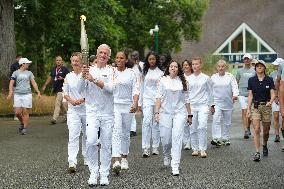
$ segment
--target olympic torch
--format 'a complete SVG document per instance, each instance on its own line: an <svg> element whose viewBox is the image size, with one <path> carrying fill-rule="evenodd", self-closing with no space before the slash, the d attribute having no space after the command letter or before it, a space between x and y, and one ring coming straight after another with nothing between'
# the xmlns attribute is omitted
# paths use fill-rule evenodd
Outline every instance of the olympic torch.
<svg viewBox="0 0 284 189"><path fill-rule="evenodd" d="M84 22L86 21L86 16L82 15L80 16L81 24L81 36L80 41L82 57L82 61L83 65L84 65L88 67L89 63L88 56L89 52L89 48L87 35L86 33L85 26Z"/></svg>

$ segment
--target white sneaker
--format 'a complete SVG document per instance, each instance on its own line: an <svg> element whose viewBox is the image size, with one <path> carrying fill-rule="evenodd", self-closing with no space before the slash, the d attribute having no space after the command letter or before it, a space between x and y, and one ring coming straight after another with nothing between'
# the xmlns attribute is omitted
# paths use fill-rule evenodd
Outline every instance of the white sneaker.
<svg viewBox="0 0 284 189"><path fill-rule="evenodd" d="M192 154L192 156L198 156L199 154L199 152L197 151L193 151Z"/></svg>
<svg viewBox="0 0 284 189"><path fill-rule="evenodd" d="M117 174L118 175L120 173L121 169L121 165L119 161L115 161L114 165L113 163L113 169L112 167L113 172Z"/></svg>
<svg viewBox="0 0 284 189"><path fill-rule="evenodd" d="M129 169L128 162L126 158L122 158L121 161L121 168L122 170L126 170Z"/></svg>
<svg viewBox="0 0 284 189"><path fill-rule="evenodd" d="M69 173L75 173L76 171L76 164L72 163L69 164L69 170L68 168Z"/></svg>
<svg viewBox="0 0 284 189"><path fill-rule="evenodd" d="M152 155L159 155L159 153L158 148L153 148L152 151Z"/></svg>
<svg viewBox="0 0 284 189"><path fill-rule="evenodd" d="M164 166L169 167L171 162L170 158L166 157L164 157Z"/></svg>
<svg viewBox="0 0 284 189"><path fill-rule="evenodd" d="M200 157L202 158L206 158L207 156L207 154L203 149L200 153Z"/></svg>
<svg viewBox="0 0 284 189"><path fill-rule="evenodd" d="M187 143L186 143L185 147L184 145L184 150L190 150L191 148L190 142L189 142Z"/></svg>
<svg viewBox="0 0 284 189"><path fill-rule="evenodd" d="M91 173L88 181L88 185L91 187L98 185L97 184L97 174L93 174Z"/></svg>
<svg viewBox="0 0 284 189"><path fill-rule="evenodd" d="M146 158L150 156L149 149L145 148L143 151L143 155L141 155L145 158Z"/></svg>
<svg viewBox="0 0 284 189"><path fill-rule="evenodd" d="M173 169L172 171L172 175L175 176L179 176L179 169Z"/></svg>
<svg viewBox="0 0 284 189"><path fill-rule="evenodd" d="M101 176L100 180L100 184L101 186L105 186L109 185L109 181L107 176Z"/></svg>

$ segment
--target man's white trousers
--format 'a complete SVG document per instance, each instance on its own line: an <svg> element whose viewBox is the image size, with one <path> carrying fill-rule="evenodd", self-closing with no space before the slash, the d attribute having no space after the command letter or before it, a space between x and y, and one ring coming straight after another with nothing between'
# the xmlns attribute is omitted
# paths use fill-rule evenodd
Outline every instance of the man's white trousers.
<svg viewBox="0 0 284 189"><path fill-rule="evenodd" d="M98 112L91 111L87 111L87 124L86 128L87 138L87 146L86 153L88 162L88 166L91 173L92 174L98 175L98 171L99 172L101 177L106 177L109 175L109 171L111 162L111 156L112 134L113 124L114 120L113 115L105 116L100 116ZM100 152L98 152L98 132L100 128L100 139L99 137L100 145ZM100 153L100 168L99 166L98 157L98 153Z"/></svg>
<svg viewBox="0 0 284 189"><path fill-rule="evenodd" d="M221 138L225 140L229 140L230 138L231 119L232 117L232 110L221 110L219 107L215 106L215 113L213 114L212 131L212 138L215 139L221 139ZM223 132L222 133L222 128L221 123L222 117L223 119L223 124L224 124L223 128Z"/></svg>

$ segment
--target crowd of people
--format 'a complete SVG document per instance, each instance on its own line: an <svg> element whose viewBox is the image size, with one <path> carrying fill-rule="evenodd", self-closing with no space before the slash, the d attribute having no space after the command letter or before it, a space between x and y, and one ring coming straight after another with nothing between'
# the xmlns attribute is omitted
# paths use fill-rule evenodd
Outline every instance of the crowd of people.
<svg viewBox="0 0 284 189"><path fill-rule="evenodd" d="M105 44L101 44L97 49L97 54L90 57L90 65L82 65L82 54L78 52L73 53L70 58L72 69L71 73L62 64L61 56L56 57L56 66L52 70L42 89L43 91L52 80L56 96L55 110L51 123L56 124L60 109L64 100L68 103L67 122L69 132L68 153L69 172L76 173L77 159L79 148L79 139L82 131L82 154L84 158L84 164L88 166L90 173L88 181L89 186L96 186L100 177L100 185L109 185L108 177L111 168L117 175L123 170L129 169L128 157L130 146L130 136L137 136L135 112L142 111L142 157L146 158L152 155L159 155L159 147L161 143L164 163L165 167L171 167L172 175L176 176L180 174L180 163L182 147L186 150L192 149L192 156L204 158L208 157L207 150L207 138L208 118L209 114L213 114L211 144L217 147L231 144L230 133L234 103L238 100L241 108L244 133L244 139L250 138L251 134L250 124L253 125L253 138L256 152L252 159L257 162L261 160L260 147L260 122L263 126L263 156L268 156L268 148L267 144L273 111L275 134L275 142L280 142L280 130L284 139L284 120L280 125L279 120L280 115L284 116L284 59L278 58L272 63L276 67L269 77L266 73L266 63L262 60L256 60L249 54L243 55L244 67L238 70L236 77L227 71L227 62L221 59L216 64L217 72L210 77L202 72L202 59L198 57L183 61L181 65L167 54L159 56L154 52L148 52L144 62L140 61L138 51L133 51L130 56L124 50L116 53L114 64L108 64L111 54L111 48ZM27 70L31 62L26 58L19 58L19 69L13 72L10 80L8 100L14 95L14 103L15 113L21 123L20 134L27 134L28 118L28 111L32 107L30 82L40 98L41 94L34 79L33 73Z"/></svg>

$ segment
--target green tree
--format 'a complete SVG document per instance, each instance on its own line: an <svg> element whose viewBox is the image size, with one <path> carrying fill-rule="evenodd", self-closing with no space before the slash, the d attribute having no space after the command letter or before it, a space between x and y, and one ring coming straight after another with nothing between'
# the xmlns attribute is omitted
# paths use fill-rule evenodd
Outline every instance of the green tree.
<svg viewBox="0 0 284 189"><path fill-rule="evenodd" d="M86 0L82 1L72 0L54 0L50 1L42 0L14 0L15 14L15 24L17 51L24 56L33 59L32 70L36 76L45 76L46 72L44 72L46 64L53 64L53 58L57 55L61 55L68 63L71 52L80 51L80 22L79 17L83 14L87 17L86 26L89 42L90 50L90 54L95 54L97 46L102 43L106 43L110 45L114 53L118 50L124 49L133 50L139 50L143 57L146 48L152 49L153 45L153 37L149 35L149 30L158 24L160 29L159 34L159 52L165 52L180 51L182 40L198 40L201 33L201 19L208 5L208 0L181 0L177 1L171 0L122 0L118 1L114 0Z"/></svg>

